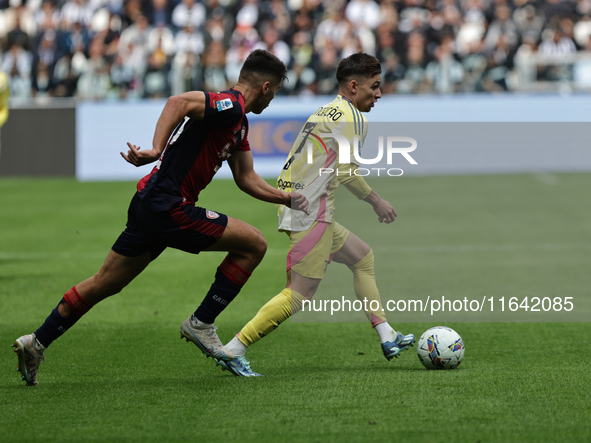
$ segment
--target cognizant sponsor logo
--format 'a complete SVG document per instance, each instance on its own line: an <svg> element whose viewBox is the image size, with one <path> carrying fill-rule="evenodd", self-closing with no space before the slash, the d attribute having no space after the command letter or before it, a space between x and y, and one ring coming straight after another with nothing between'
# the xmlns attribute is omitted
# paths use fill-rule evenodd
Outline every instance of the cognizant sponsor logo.
<svg viewBox="0 0 591 443"><path fill-rule="evenodd" d="M282 190L291 189L297 191L304 189L304 184L297 182L288 181L286 180L278 179L277 184L278 189Z"/></svg>

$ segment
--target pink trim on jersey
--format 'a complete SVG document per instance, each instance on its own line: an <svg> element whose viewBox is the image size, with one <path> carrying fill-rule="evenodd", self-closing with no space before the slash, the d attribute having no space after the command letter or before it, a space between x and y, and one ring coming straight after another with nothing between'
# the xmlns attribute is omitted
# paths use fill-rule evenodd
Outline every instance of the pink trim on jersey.
<svg viewBox="0 0 591 443"><path fill-rule="evenodd" d="M334 252L335 253L330 254L328 262L330 264L332 261L335 255L338 253L340 249Z"/></svg>
<svg viewBox="0 0 591 443"><path fill-rule="evenodd" d="M319 208L316 220L321 221L326 221L326 197L328 192L330 188L330 180L327 184L326 191L320 198L319 203ZM335 150L329 149L327 157L323 168L328 168L332 164L335 159L337 154Z"/></svg>
<svg viewBox="0 0 591 443"><path fill-rule="evenodd" d="M325 194L320 197L318 214L316 218L317 221L324 221L326 220L325 216L326 210L326 194ZM328 187L327 185L327 189L328 191Z"/></svg>
<svg viewBox="0 0 591 443"><path fill-rule="evenodd" d="M311 252L313 248L317 245L328 226L328 224L324 222L318 222L310 232L289 251L287 258L287 272L292 268L292 260L297 264Z"/></svg>

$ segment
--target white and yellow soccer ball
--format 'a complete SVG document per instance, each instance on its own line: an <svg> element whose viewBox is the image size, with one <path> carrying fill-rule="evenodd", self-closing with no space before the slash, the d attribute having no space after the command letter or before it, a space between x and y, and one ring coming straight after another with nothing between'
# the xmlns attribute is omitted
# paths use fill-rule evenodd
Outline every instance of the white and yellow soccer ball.
<svg viewBox="0 0 591 443"><path fill-rule="evenodd" d="M421 336L418 342L418 357L422 364L428 369L454 369L459 366L464 356L465 348L463 341L459 334L451 328L443 326L436 326L425 331Z"/></svg>

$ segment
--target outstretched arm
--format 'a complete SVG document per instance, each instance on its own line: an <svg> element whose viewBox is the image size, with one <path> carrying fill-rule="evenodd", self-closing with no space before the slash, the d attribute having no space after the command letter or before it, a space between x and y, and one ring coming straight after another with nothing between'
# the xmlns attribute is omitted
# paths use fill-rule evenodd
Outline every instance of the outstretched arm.
<svg viewBox="0 0 591 443"><path fill-rule="evenodd" d="M136 166L141 166L158 160L162 154L170 136L175 128L186 116L195 119L204 119L206 105L205 100L205 94L200 91L193 91L170 97L167 102L157 122L151 150L141 150L140 147L127 142L129 149L127 154L121 152L121 156L128 162Z"/></svg>
<svg viewBox="0 0 591 443"><path fill-rule="evenodd" d="M378 216L379 222L388 224L394 222L397 215L396 212L390 203L382 198L373 190L372 190L369 195L365 198L363 200L371 204L375 212Z"/></svg>
<svg viewBox="0 0 591 443"><path fill-rule="evenodd" d="M253 197L263 201L278 204L282 204L295 209L301 210L308 215L308 201L304 195L297 193L287 193L271 186L256 173L253 168L253 160L251 151L242 151L236 150L228 160L229 165L232 171L235 182L240 189Z"/></svg>
<svg viewBox="0 0 591 443"><path fill-rule="evenodd" d="M371 204L376 214L380 223L384 222L388 224L395 221L397 214L390 203L382 198L373 190L367 184L362 176L357 174L357 165L353 164L337 164L337 177L340 183L344 185L349 191L357 197Z"/></svg>

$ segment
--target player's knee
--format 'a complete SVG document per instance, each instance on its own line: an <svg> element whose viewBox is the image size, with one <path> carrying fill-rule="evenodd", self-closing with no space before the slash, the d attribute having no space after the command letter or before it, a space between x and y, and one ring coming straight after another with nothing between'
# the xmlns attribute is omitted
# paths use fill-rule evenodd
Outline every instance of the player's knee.
<svg viewBox="0 0 591 443"><path fill-rule="evenodd" d="M125 285L117 284L110 286L108 293L108 296L115 295L119 293L124 289Z"/></svg>
<svg viewBox="0 0 591 443"><path fill-rule="evenodd" d="M100 288L97 292L97 294L99 294L101 299L103 299L117 294L121 292L125 286L125 285L114 282L111 282L100 286Z"/></svg>
<svg viewBox="0 0 591 443"><path fill-rule="evenodd" d="M368 254L365 257L355 264L348 267L355 273L374 273L374 256L373 251L370 247Z"/></svg>
<svg viewBox="0 0 591 443"><path fill-rule="evenodd" d="M261 232L257 228L252 227L249 251L251 256L253 260L257 261L261 261L266 253L268 245L266 240Z"/></svg>
<svg viewBox="0 0 591 443"><path fill-rule="evenodd" d="M123 290L127 283L123 283L119 281L111 279L109 276L104 273L99 271L99 273L95 274L92 279L92 285L86 290L92 294L99 299L103 299L119 293Z"/></svg>
<svg viewBox="0 0 591 443"><path fill-rule="evenodd" d="M266 253L268 245L266 240L263 235L259 232L256 239L254 243L254 249L253 253L256 259L261 260L262 260Z"/></svg>

